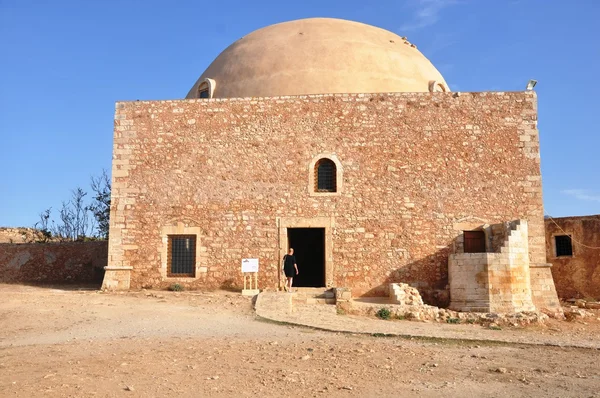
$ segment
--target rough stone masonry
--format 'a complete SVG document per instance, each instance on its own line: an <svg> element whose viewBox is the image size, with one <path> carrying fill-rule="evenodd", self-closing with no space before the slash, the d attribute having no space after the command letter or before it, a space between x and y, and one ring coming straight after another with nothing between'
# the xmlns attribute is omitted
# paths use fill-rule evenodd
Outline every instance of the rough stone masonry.
<svg viewBox="0 0 600 398"><path fill-rule="evenodd" d="M287 249L287 228L314 227L325 228L325 285L351 288L353 295L385 295L388 283L403 282L418 288L427 303L447 305L448 259L465 222L491 225L519 219L527 220L530 267L544 266L546 262L537 116L536 93L530 92L345 94L261 98L118 102L116 106L113 164L113 183L108 272L125 287L164 287L175 282L194 287L240 286L240 259L257 257L260 262L259 287L278 288L280 281L280 261ZM193 276L171 278L167 272L168 236L175 233L196 236L196 262ZM316 160L328 158L337 164L338 191L320 195L311 184Z"/></svg>

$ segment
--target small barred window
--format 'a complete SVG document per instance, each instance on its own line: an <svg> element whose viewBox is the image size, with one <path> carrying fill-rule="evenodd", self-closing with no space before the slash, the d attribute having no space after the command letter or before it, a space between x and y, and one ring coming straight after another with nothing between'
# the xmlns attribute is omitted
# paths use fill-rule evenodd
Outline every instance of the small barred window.
<svg viewBox="0 0 600 398"><path fill-rule="evenodd" d="M167 264L168 276L177 277L195 277L196 243L196 235L168 235L168 262Z"/></svg>
<svg viewBox="0 0 600 398"><path fill-rule="evenodd" d="M573 254L571 238L569 235L561 235L559 236L555 236L556 254L557 257L562 256L572 256Z"/></svg>
<svg viewBox="0 0 600 398"><path fill-rule="evenodd" d="M336 179L336 167L335 163L331 159L323 158L318 161L315 166L315 192L337 192Z"/></svg>

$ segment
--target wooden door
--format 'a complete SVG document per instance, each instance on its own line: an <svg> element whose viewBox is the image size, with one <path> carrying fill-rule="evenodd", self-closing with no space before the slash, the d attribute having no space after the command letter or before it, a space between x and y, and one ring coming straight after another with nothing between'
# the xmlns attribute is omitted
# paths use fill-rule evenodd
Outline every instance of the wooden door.
<svg viewBox="0 0 600 398"><path fill-rule="evenodd" d="M485 235L484 231L464 231L464 253L479 253L486 252L485 241Z"/></svg>

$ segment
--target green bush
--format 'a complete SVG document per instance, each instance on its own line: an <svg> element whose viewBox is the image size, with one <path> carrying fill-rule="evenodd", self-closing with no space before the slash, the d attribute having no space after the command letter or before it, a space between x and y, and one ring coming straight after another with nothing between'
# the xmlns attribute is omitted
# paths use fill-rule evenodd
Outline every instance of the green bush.
<svg viewBox="0 0 600 398"><path fill-rule="evenodd" d="M177 292L182 291L184 290L183 286L177 283L173 284L169 287L170 292L171 291L175 291Z"/></svg>
<svg viewBox="0 0 600 398"><path fill-rule="evenodd" d="M381 319L387 320L390 319L391 315L390 311L386 308L381 308L381 309L377 311L376 316Z"/></svg>
<svg viewBox="0 0 600 398"><path fill-rule="evenodd" d="M458 324L460 323L460 319L458 318L448 318L446 321L447 323L452 324Z"/></svg>

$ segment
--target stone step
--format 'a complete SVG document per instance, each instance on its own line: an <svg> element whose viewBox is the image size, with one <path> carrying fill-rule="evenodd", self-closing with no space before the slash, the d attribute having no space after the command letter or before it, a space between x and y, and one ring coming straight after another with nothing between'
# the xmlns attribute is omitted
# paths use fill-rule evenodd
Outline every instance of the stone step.
<svg viewBox="0 0 600 398"><path fill-rule="evenodd" d="M295 303L308 304L336 304L336 299L334 298L313 298L299 299L293 298L293 302Z"/></svg>
<svg viewBox="0 0 600 398"><path fill-rule="evenodd" d="M335 304L336 302L335 295L333 289L319 288L304 288L294 288L292 294L291 294L293 302L297 304Z"/></svg>
<svg viewBox="0 0 600 398"><path fill-rule="evenodd" d="M293 288L293 293L296 297L317 298L321 298L328 299L335 298L335 293L334 295L333 289L321 288L308 288L300 287L298 288Z"/></svg>

